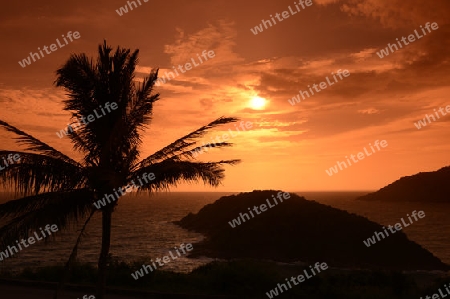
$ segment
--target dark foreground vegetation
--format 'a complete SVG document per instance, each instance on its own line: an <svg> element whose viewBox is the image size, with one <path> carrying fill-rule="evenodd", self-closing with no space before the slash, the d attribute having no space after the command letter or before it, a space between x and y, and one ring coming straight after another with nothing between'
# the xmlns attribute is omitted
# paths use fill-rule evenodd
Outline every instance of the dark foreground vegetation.
<svg viewBox="0 0 450 299"><path fill-rule="evenodd" d="M268 298L265 293L276 287L277 283L283 283L286 278L302 274L304 266L281 265L273 262L265 262L249 260L240 260L228 262L214 262L199 268L188 274L184 274L162 271L158 271L137 280L132 279L131 274L142 266L143 261L131 263L112 261L109 266L107 285L125 289L144 290L167 293L200 294L215 294L235 296L239 298ZM393 271L345 270L329 269L324 272L283 293L279 298L314 298L353 299L362 298L366 299L377 298L389 299L394 298L418 298L427 294L435 293L438 288L448 281L439 275L424 272L404 273ZM25 269L19 274L14 275L3 272L2 278L56 282L60 280L64 266L54 266L35 269ZM76 264L69 279L69 283L93 286L97 276L96 266L85 264Z"/></svg>

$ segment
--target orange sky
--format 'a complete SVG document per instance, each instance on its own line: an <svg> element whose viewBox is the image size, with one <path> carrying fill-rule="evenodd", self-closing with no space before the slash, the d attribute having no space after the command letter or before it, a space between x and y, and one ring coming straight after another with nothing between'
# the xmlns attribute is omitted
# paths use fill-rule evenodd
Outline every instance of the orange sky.
<svg viewBox="0 0 450 299"><path fill-rule="evenodd" d="M123 0L77 1L45 1L19 0L7 2L0 11L1 60L0 89L0 118L39 138L67 154L71 154L71 146L67 138L59 139L55 134L68 123L69 114L62 110L63 92L52 85L56 71L72 53L84 52L92 56L96 54L98 44L105 38L109 45L140 49L139 79L154 67L160 67L160 76L177 64L184 64L205 50L213 50L216 56L157 88L162 98L155 106L154 120L145 138L144 155L149 154L174 140L220 116L234 116L253 123L253 128L231 139L235 146L200 155L202 160L239 158L244 161L235 167L228 167L223 185L217 189L207 188L203 184L183 185L173 191L242 191L273 188L289 191L338 190L368 190L380 188L402 176L434 170L450 164L450 146L444 142L450 133L450 114L419 130L413 124L437 108L450 105L450 52L450 2L446 0L421 1L417 0L317 0L309 7L257 35L249 31L271 15L294 6L293 1L227 1L223 0L165 1L150 1L122 16L115 11L127 3ZM437 22L440 28L383 59L377 57L376 52L399 39L412 33L427 22ZM44 45L49 45L67 31L79 31L80 38L24 68L17 63ZM330 177L324 171L351 154L355 155L377 139L387 141L389 146ZM314 83L318 84L339 69L348 69L352 75L294 106L287 101ZM15 149L6 132L0 131L0 149ZM253 109L250 102L255 95L268 100L262 110ZM205 142L235 128L232 123L206 136Z"/></svg>

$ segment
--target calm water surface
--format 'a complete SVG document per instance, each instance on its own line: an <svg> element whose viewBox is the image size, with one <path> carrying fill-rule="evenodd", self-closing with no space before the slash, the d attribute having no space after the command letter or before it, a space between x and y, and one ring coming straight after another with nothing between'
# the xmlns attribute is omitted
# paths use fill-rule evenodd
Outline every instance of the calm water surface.
<svg viewBox="0 0 450 299"><path fill-rule="evenodd" d="M127 261L133 261L148 257L153 259L167 255L169 250L183 243L194 243L203 239L202 235L184 230L172 223L191 212L196 213L205 205L213 202L222 196L234 193L177 193L173 192L149 196L145 195L136 196L132 195L122 198L113 216L111 253L120 259ZM450 264L450 252L446 249L450 244L450 219L446 216L450 208L450 204L399 203L360 202L353 199L359 195L365 194L360 192L323 193L317 192L296 192L300 195L312 200L367 217L371 220L386 225L393 225L414 210L418 211L424 210L426 217L405 228L404 231L410 239L420 244L444 262ZM23 250L17 257L6 259L0 263L0 269L8 269L18 270L26 266L36 267L66 262L77 236L76 229L66 232L57 232L57 238L55 242L47 242L41 241ZM91 221L87 229L88 234L84 239L78 251L78 256L81 261L96 264L100 248L100 239L101 235L100 226L101 220L99 213ZM209 258L189 259L181 257L160 268L180 272L188 272L197 267L213 260Z"/></svg>

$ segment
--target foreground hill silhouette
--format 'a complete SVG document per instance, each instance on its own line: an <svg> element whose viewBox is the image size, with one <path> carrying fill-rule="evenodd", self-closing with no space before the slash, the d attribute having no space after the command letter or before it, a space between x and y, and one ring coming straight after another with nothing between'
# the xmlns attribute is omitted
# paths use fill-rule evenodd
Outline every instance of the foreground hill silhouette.
<svg viewBox="0 0 450 299"><path fill-rule="evenodd" d="M357 200L375 201L406 202L404 201L440 202L449 202L450 186L450 166L441 168L437 171L429 172L423 172L410 176L405 176L381 189L377 191L357 198Z"/></svg>
<svg viewBox="0 0 450 299"><path fill-rule="evenodd" d="M227 223L243 212L248 212L248 208L265 203L272 195L276 195L279 191L254 191L252 192L222 197L212 204L206 205L195 215L191 213L176 223L184 228L205 234L206 239L194 246L193 256L204 256L227 259L244 258L266 259L285 262L299 261L308 263L325 262L331 266L350 268L413 270L447 270L449 267L419 245L409 240L403 232L398 232L367 248L362 241L373 236L375 231L382 231L382 226L363 217L309 200L292 193L290 198L234 228Z"/></svg>

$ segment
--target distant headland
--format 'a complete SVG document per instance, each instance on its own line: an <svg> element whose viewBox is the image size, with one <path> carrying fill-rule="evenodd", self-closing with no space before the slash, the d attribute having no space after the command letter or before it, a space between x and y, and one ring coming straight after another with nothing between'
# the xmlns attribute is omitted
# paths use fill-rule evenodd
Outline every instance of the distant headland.
<svg viewBox="0 0 450 299"><path fill-rule="evenodd" d="M450 202L450 166L446 166L436 171L428 172L423 172L410 176L405 176L373 193L358 197L357 200L374 201L407 202Z"/></svg>

